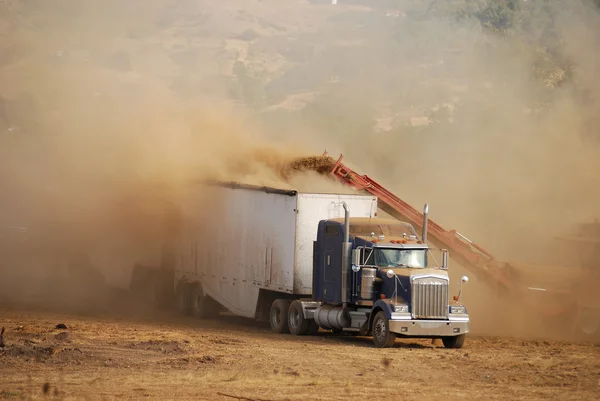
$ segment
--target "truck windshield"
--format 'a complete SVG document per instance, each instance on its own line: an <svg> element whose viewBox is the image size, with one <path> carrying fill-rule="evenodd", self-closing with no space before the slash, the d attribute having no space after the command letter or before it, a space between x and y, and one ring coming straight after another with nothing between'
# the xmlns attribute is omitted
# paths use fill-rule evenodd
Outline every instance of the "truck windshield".
<svg viewBox="0 0 600 401"><path fill-rule="evenodd" d="M375 265L379 267L397 267L420 268L426 268L426 250L422 249L414 249L410 250L404 249L395 249L375 248L371 254L367 262L367 265Z"/></svg>

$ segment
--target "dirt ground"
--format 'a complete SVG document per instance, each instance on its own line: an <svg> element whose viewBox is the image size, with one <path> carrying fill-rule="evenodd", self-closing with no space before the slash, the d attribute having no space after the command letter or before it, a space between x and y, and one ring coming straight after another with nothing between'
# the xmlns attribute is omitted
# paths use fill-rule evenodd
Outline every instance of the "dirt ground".
<svg viewBox="0 0 600 401"><path fill-rule="evenodd" d="M470 336L462 350L449 350L432 344L431 340L398 340L394 349L374 349L370 338L340 337L324 332L312 337L298 337L272 334L266 326L248 320L227 316L214 320L201 321L191 317L179 317L165 311L140 316L131 313L87 315L32 311L23 308L5 307L0 310L0 326L6 327L4 338L6 346L0 353L0 398L7 399L206 399L217 400L392 399L414 400L433 399L562 399L600 399L600 346L591 344ZM58 323L64 323L68 329L56 329Z"/></svg>

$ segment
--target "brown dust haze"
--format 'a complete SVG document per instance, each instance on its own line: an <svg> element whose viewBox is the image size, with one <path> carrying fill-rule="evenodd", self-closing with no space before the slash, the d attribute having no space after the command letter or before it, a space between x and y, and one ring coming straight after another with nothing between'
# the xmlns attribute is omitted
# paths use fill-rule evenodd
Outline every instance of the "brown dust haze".
<svg viewBox="0 0 600 401"><path fill-rule="evenodd" d="M379 180L412 205L431 204L431 218L449 228L456 228L504 260L548 261L548 240L600 215L599 171L600 59L600 17L592 3L564 2L532 21L525 37L504 36L490 32L471 20L456 22L442 9L431 15L421 1L340 4L312 1L181 1L167 0L127 1L30 1L7 1L0 4L0 164L2 225L26 226L36 245L25 265L37 272L20 279L19 293L37 277L50 277L65 267L67 256L91 254L111 284L127 285L126 267L133 261L153 262L159 257L164 202L174 202L190 183L209 178L316 191L348 191L312 173L297 174L284 182L278 168L298 156L343 153L352 167ZM283 81L274 99L244 101L244 93ZM548 17L561 40L552 44L553 55L546 54ZM466 303L484 294L475 288L466 290ZM18 274L7 264L6 277ZM388 10L399 10L398 16L384 16Z"/></svg>

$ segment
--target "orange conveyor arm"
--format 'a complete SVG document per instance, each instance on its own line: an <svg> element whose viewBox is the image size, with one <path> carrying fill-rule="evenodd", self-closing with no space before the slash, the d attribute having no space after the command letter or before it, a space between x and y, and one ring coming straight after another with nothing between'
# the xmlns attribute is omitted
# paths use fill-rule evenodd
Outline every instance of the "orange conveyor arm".
<svg viewBox="0 0 600 401"><path fill-rule="evenodd" d="M452 256L477 276L497 284L506 289L514 289L514 283L510 280L509 273L488 251L467 239L455 230L447 230L433 221L428 219L428 233L436 242L452 251ZM423 214L399 198L374 180L365 175L360 175L342 163L343 155L341 155L332 169L331 175L356 190L365 191L378 197L382 209L395 217L408 221L421 230L423 223Z"/></svg>
<svg viewBox="0 0 600 401"><path fill-rule="evenodd" d="M455 230L447 230L429 218L427 226L429 236L437 246L449 249L453 258L479 278L501 290L515 295L523 291L512 271L509 263L497 261L488 251L468 239ZM342 163L343 155L341 155L331 170L331 175L356 190L365 191L378 197L380 208L396 218L410 222L418 228L422 229L424 215L405 202L368 176L360 175ZM549 294L561 294L559 303L539 305L528 300L526 301L532 309L540 314L548 317L561 315L569 312L574 298L568 295L568 291L558 290L548 290Z"/></svg>

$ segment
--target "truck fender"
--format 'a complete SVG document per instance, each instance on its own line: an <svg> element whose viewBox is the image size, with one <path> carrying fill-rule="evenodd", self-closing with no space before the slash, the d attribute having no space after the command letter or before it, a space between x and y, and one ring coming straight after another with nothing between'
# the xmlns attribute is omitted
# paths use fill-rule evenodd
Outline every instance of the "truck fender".
<svg viewBox="0 0 600 401"><path fill-rule="evenodd" d="M393 312L392 307L393 306L383 300L379 300L374 303L374 304L372 309L379 308L379 309L384 311L385 312L388 319L391 318L392 312Z"/></svg>
<svg viewBox="0 0 600 401"><path fill-rule="evenodd" d="M369 332L372 328L372 323L375 316L380 310L385 312L386 315L388 319L390 319L392 314L392 306L388 303L382 300L377 300L374 304L370 313L368 322Z"/></svg>

